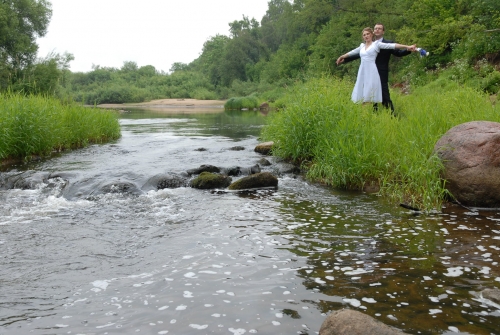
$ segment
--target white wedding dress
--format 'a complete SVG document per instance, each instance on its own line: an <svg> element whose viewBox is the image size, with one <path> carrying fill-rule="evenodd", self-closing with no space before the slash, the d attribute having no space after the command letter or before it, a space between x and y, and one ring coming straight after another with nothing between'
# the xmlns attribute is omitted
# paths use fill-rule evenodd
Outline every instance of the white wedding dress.
<svg viewBox="0 0 500 335"><path fill-rule="evenodd" d="M360 54L361 63L358 72L357 78L351 99L355 102L374 102L372 103L382 102L382 93L380 77L376 66L375 61L381 49L395 49L395 43L385 43L378 41L374 41L366 50L364 42L357 48L347 53L350 56Z"/></svg>

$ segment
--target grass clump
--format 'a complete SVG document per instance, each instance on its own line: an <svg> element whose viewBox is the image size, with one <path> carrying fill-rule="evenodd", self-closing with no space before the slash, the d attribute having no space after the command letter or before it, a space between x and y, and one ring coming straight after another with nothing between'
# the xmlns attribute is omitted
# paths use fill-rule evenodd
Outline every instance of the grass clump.
<svg viewBox="0 0 500 335"><path fill-rule="evenodd" d="M286 107L283 111L273 114L269 124L263 129L262 138L275 141L274 154L300 163L307 171L308 178L342 189L362 190L365 186L376 184L380 186L380 193L395 200L424 210L439 209L448 194L441 179L442 163L433 153L434 145L441 136L452 127L465 122L476 120L500 121L498 112L485 95L476 90L449 83L439 84L450 89L436 90L433 86L419 88L410 95L405 96L393 93L393 100L400 117L394 117L386 110L375 113L371 105L354 104L350 99L353 82L332 78L312 80L294 88L286 98Z"/></svg>
<svg viewBox="0 0 500 335"><path fill-rule="evenodd" d="M256 96L250 95L251 96L239 97L235 97L228 99L224 105L224 109L227 110L238 110L247 109L252 110L259 107L259 102Z"/></svg>
<svg viewBox="0 0 500 335"><path fill-rule="evenodd" d="M100 143L115 139L120 137L120 127L116 115L111 112L93 108L88 108L74 104L64 105L57 99L39 96L31 96L27 97L17 94L0 94L0 160L9 159L28 159L33 155L45 156L57 151L85 146L91 143Z"/></svg>

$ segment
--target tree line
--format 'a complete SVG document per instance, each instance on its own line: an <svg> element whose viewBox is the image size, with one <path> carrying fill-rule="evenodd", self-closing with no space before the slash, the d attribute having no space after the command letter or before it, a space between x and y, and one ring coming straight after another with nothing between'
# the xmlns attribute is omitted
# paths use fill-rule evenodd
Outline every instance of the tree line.
<svg viewBox="0 0 500 335"><path fill-rule="evenodd" d="M416 44L430 52L430 56L423 58L415 56L394 60L391 66L391 82L413 87L444 78L494 94L500 89L500 28L500 2L495 0L387 0L383 2L370 0L269 0L267 12L260 20L246 16L229 23L229 35L210 36L202 46L200 56L190 63L174 63L168 72L157 71L152 65L140 66L133 61L125 61L120 69L97 66L87 73L71 72L68 67L73 58L71 54L52 54L42 59L36 59L36 38L45 34L51 15L50 0L2 0L0 7L0 90L55 95L60 98L89 104L135 102L164 98L228 99L229 97L254 95L271 102L281 97L286 88L314 77L327 76L354 78L359 64L336 66L335 61L339 55L358 46L361 41L361 29L381 22L386 28L386 38L407 44Z"/></svg>

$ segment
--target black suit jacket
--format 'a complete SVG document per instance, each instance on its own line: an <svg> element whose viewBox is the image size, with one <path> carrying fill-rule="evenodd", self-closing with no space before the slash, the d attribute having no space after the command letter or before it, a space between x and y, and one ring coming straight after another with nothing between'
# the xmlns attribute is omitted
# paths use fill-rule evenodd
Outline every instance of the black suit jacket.
<svg viewBox="0 0 500 335"><path fill-rule="evenodd" d="M375 61L377 68L379 72L389 72L389 64L390 56L393 55L399 57L405 56L411 54L411 52L403 49L381 49ZM360 58L360 54L356 54L358 55L350 56L344 59L344 63L346 63ZM394 43L393 41L385 40L383 37L382 42L385 43Z"/></svg>

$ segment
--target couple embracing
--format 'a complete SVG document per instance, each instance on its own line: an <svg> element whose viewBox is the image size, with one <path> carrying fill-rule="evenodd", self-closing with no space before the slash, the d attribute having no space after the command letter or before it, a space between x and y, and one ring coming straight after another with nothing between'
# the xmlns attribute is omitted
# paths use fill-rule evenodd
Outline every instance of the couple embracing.
<svg viewBox="0 0 500 335"><path fill-rule="evenodd" d="M390 96L388 82L388 65L391 55L402 57L417 51L416 45L409 46L388 41L383 38L385 31L383 24L376 24L373 30L370 28L363 28L362 35L364 42L357 48L339 57L336 61L337 65L361 58L361 64L359 68L356 83L352 95L353 102L373 103L375 111L378 107L377 103L382 102L383 106L391 109L394 114L394 108Z"/></svg>

